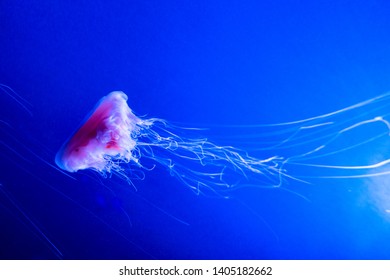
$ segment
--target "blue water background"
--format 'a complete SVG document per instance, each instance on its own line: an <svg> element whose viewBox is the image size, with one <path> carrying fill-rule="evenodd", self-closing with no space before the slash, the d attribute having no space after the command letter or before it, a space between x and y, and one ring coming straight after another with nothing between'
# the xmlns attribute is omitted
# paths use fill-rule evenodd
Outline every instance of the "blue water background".
<svg viewBox="0 0 390 280"><path fill-rule="evenodd" d="M123 90L129 97L129 105L138 116L156 117L193 126L231 125L277 123L315 116L333 111L386 92L390 89L390 38L389 3L384 1L78 1L0 1L0 82L11 87L31 104L32 116L4 93L1 97L1 118L11 125L1 137L0 258L47 259L56 258L79 259L389 259L390 255L390 223L376 207L359 181L319 181L318 186L293 182L288 186L291 192L278 189L250 188L231 193L232 200L196 194L174 178L161 166L145 174L145 180L134 180L135 188L119 178L103 178L92 172L79 172L69 177L53 168L55 153L101 97L114 90ZM226 128L224 134L235 133Z"/></svg>

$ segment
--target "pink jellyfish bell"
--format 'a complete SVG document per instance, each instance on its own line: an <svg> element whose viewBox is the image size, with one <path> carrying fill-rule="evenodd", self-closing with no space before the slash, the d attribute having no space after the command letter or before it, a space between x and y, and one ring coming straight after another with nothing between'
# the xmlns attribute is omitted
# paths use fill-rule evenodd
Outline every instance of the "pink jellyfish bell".
<svg viewBox="0 0 390 280"><path fill-rule="evenodd" d="M121 170L117 162L129 162L133 160L137 162L132 153L136 145L135 140L131 137L140 129L136 126L143 121L135 116L127 104L127 95L119 91L115 91L102 98L97 104L91 114L87 116L86 120L68 141L66 141L58 152L55 160L57 165L64 170L70 172L74 172L85 169L92 169L98 171L103 174L112 170L117 171Z"/></svg>

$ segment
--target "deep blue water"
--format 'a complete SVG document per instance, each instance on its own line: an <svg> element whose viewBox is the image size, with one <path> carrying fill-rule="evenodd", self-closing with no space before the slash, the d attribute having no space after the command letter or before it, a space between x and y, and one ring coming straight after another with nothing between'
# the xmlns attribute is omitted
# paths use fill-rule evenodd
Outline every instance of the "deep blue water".
<svg viewBox="0 0 390 280"><path fill-rule="evenodd" d="M263 142L247 143L247 131L241 126L295 121L335 111L387 92L390 88L390 36L389 5L386 1L243 1L128 1L0 1L0 83L9 86L25 99L31 114L7 94L1 93L0 258L5 259L266 259L390 259L390 220L386 211L390 208L388 176L328 180L319 177L329 170L306 170L299 166L285 172L315 177L307 183L287 179L280 188L265 188L260 185L228 191L229 199L211 195L198 195L170 175L163 165L145 173L144 180L133 180L133 187L119 177L104 178L92 171L82 171L72 174L63 173L55 168L54 157L61 145L74 131L100 98L114 90L123 90L129 97L128 104L138 116L161 118L190 127L214 127L200 132L200 136L223 145L232 145L245 151L262 148ZM381 138L350 150L349 156L336 152L328 158L317 158L307 163L340 165L349 160L357 165L368 165L388 158L388 139ZM387 131L384 123L371 123L357 127L352 136L340 137L328 145L329 152L353 145L368 135L374 136ZM350 122L350 126L387 113L386 100L370 108L378 111L366 118L364 110L334 117L336 123ZM289 148L285 155L280 147L255 152L256 157L301 155L314 147L302 143L298 148ZM326 144L319 133L313 136L314 146ZM262 137L263 129L248 130ZM189 161L187 169L196 168ZM334 125L333 131L343 130ZM282 128L272 127L274 132Z"/></svg>

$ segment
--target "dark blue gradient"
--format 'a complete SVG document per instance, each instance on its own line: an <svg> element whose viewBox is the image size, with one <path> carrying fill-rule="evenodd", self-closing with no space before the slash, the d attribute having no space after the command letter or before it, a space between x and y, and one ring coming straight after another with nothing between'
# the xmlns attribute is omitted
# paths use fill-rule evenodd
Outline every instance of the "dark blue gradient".
<svg viewBox="0 0 390 280"><path fill-rule="evenodd" d="M91 171L66 174L55 168L54 156L65 140L70 136L101 97L114 90L123 90L129 97L129 105L138 116L156 117L194 127L201 126L257 124L288 122L328 113L387 92L390 88L390 8L387 1L79 1L0 1L0 83L8 85L32 105L27 105L32 115L6 94L1 92L0 193L0 259L278 259L390 259L390 221L370 190L378 185L390 185L384 176L376 180L327 180L317 178L311 185L291 180L284 188L245 188L229 193L230 199L196 194L176 180L162 166L146 172L143 180L135 179L132 186L119 177L104 178ZM361 126L360 136L378 128ZM134 167L134 179L143 175ZM235 132L225 128L222 132L231 136ZM356 149L357 162L363 157ZM208 136L207 131L201 131L201 137ZM217 135L216 141L226 135Z"/></svg>

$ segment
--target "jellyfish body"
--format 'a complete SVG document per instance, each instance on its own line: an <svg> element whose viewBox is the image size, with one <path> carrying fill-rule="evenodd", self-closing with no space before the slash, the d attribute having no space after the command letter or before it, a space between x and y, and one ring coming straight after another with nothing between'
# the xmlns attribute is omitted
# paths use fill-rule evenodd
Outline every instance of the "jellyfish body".
<svg viewBox="0 0 390 280"><path fill-rule="evenodd" d="M288 180L307 181L311 178L360 178L389 174L386 166L390 161L383 153L374 150L382 145L388 145L390 125L386 120L389 104L390 94L385 94L334 112L298 121L267 125L237 126L235 133L228 133L227 145L218 145L204 137L197 136L198 129L180 127L158 118L144 119L136 116L128 106L126 93L116 91L101 99L84 123L57 153L56 162L59 167L70 172L86 169L92 169L104 175L117 174L131 182L133 174L131 165L141 169L154 169L145 167L144 159L151 160L169 170L170 174L198 193L208 190L219 194L227 190L249 186L280 187ZM361 156L354 161L354 156L367 147L373 151L368 151L369 158Z"/></svg>
<svg viewBox="0 0 390 280"><path fill-rule="evenodd" d="M170 174L198 192L202 186L214 191L229 188L237 184L238 179L227 180L229 173L239 174L243 177L248 177L247 173L262 174L261 181L263 185L280 185L281 159L275 156L262 160L250 157L244 152L230 146L218 146L204 138L187 136L191 129L180 128L170 124L164 120L155 118L147 119L141 119L134 114L127 104L127 96L122 92L117 91L111 93L99 101L92 113L88 115L85 121L69 140L65 142L57 154L55 161L58 166L65 171L72 172L87 169L95 170L105 176L112 173L118 174L131 181L131 177L126 164L135 165L144 169L144 165L140 161L141 157L151 159L169 169ZM189 166L195 162L195 166Z"/></svg>
<svg viewBox="0 0 390 280"><path fill-rule="evenodd" d="M119 158L126 163L132 160L132 151L137 144L131 136L137 126L141 121L131 111L126 102L127 96L121 92L113 92L101 99L92 112L86 119L86 120L73 136L63 146L57 154L56 159L56 164L61 168L69 172L76 172L76 171L89 168L101 172L109 172L113 168L117 168L114 158Z"/></svg>

